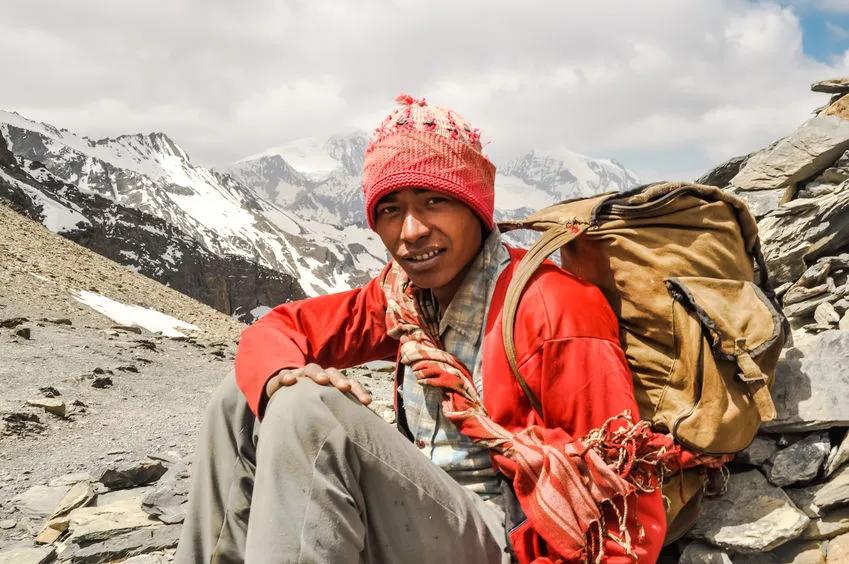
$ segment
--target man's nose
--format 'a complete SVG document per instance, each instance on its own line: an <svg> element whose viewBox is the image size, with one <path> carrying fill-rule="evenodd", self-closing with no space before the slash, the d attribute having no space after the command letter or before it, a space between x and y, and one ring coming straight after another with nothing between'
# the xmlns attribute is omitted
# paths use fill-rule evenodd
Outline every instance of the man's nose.
<svg viewBox="0 0 849 564"><path fill-rule="evenodd" d="M428 235L430 231L430 228L427 223L414 212L410 212L405 215L402 226L401 239L407 242L414 242Z"/></svg>

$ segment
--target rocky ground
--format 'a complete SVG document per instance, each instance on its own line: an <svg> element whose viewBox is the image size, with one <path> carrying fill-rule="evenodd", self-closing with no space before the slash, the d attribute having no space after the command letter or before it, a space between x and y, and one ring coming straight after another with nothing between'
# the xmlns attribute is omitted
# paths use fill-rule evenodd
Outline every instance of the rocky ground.
<svg viewBox="0 0 849 564"><path fill-rule="evenodd" d="M218 312L62 238L0 205L0 456L0 564L53 561L104 562L150 552L141 563L167 559L178 535L191 458L203 409L210 391L229 373L237 338L244 325ZM78 290L87 290L128 303L152 308L199 327L182 338L169 338L140 328L120 325L73 298ZM377 410L387 415L390 379L385 373L362 371L356 373L375 393Z"/></svg>

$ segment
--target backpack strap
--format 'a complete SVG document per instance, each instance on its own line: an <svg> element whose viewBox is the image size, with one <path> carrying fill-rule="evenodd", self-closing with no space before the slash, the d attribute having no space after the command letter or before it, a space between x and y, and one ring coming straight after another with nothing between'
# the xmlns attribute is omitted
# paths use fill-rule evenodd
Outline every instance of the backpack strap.
<svg viewBox="0 0 849 564"><path fill-rule="evenodd" d="M542 420L543 413L541 404L519 371L514 342L514 332L515 320L521 295L531 277L548 256L583 233L587 229L587 224L575 223L568 225L558 225L545 231L538 241L532 246L518 264L508 287L505 298L502 322L502 334L505 350L510 367L516 379L532 407Z"/></svg>

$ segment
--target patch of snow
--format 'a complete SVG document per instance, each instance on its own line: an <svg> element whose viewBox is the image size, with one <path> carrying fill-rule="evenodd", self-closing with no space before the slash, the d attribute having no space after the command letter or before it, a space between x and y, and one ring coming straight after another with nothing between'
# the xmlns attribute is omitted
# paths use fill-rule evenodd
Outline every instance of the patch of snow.
<svg viewBox="0 0 849 564"><path fill-rule="evenodd" d="M271 148L257 154L240 159L236 164L269 156L279 155L293 168L302 174L315 181L322 181L341 164L329 154L324 143L315 138L305 138L292 141L283 145Z"/></svg>
<svg viewBox="0 0 849 564"><path fill-rule="evenodd" d="M140 327L152 332L161 334L168 337L183 337L186 336L177 329L199 331L197 326L187 323L168 315L155 310L134 305L126 304L113 300L107 297L93 292L82 290L74 297L79 302L90 307L121 325Z"/></svg>
<svg viewBox="0 0 849 564"><path fill-rule="evenodd" d="M515 176L496 174L495 207L499 210L514 210L523 208L540 209L556 203L551 194L527 183L523 180Z"/></svg>

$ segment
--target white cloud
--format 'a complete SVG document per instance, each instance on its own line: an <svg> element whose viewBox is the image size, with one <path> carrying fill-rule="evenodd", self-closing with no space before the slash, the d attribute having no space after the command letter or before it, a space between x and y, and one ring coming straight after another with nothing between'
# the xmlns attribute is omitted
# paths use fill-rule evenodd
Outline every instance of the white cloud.
<svg viewBox="0 0 849 564"><path fill-rule="evenodd" d="M199 163L225 163L297 137L326 134L353 126L371 130L391 107L393 96L403 91L454 108L483 130L488 150L497 162L526 149L553 150L563 147L592 155L617 158L647 179L702 171L726 158L764 146L797 126L825 97L808 92L809 83L849 72L849 54L827 66L803 55L801 30L794 8L742 0L544 2L374 0L349 3L326 1L253 1L234 4L218 1L104 3L91 0L65 7L34 2L9 4L0 23L0 106L96 136L154 130L168 131Z"/></svg>

